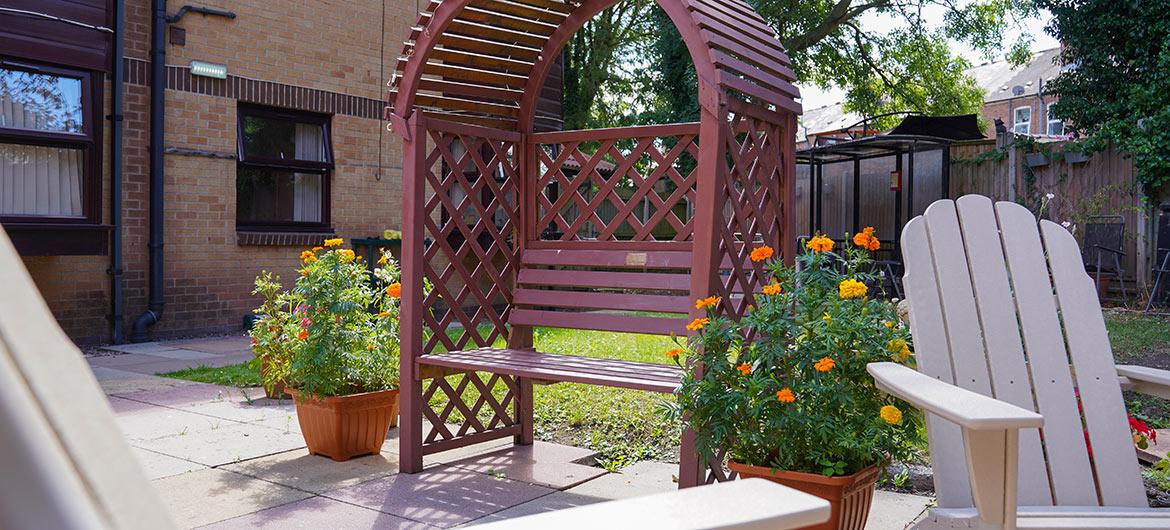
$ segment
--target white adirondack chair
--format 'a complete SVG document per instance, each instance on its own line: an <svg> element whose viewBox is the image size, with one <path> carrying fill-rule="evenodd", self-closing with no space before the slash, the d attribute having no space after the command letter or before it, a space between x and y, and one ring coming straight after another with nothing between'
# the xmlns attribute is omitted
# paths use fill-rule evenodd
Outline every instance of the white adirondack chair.
<svg viewBox="0 0 1170 530"><path fill-rule="evenodd" d="M0 528L16 530L33 529L164 529L173 527L169 517L132 454L103 393L80 352L57 325L6 234L0 228Z"/></svg>
<svg viewBox="0 0 1170 530"><path fill-rule="evenodd" d="M1018 204L971 195L955 200L939 200L907 224L901 236L906 271L904 281L919 372L895 363L874 363L868 367L880 388L926 411L938 507L933 508L917 528L1170 529L1170 510L1149 509L1121 395L1122 387L1170 398L1170 372L1138 367L1115 366L1096 291L1083 266L1076 241L1066 229L1049 221L1040 221Z"/></svg>

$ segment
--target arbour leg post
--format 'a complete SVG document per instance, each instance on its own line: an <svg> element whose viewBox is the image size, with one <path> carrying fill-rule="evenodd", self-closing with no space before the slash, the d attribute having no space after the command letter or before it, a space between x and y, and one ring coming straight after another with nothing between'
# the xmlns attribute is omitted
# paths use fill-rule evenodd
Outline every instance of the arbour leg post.
<svg viewBox="0 0 1170 530"><path fill-rule="evenodd" d="M530 378L517 378L518 394L516 403L517 411L521 427L520 433L513 438L516 445L532 445L534 442L534 429L533 384Z"/></svg>
<svg viewBox="0 0 1170 530"><path fill-rule="evenodd" d="M698 455L695 446L695 432L691 429L687 428L682 431L680 450L680 465L678 478L679 488L693 487L705 484L706 480L706 469L705 460Z"/></svg>
<svg viewBox="0 0 1170 530"><path fill-rule="evenodd" d="M422 433L422 407L429 405L422 402L422 388L415 361L422 351L423 280L424 260L423 244L425 171L427 132L420 111L411 116L407 126L411 134L404 144L404 174L402 270L401 330L400 375L399 468L402 473L419 473L423 468Z"/></svg>

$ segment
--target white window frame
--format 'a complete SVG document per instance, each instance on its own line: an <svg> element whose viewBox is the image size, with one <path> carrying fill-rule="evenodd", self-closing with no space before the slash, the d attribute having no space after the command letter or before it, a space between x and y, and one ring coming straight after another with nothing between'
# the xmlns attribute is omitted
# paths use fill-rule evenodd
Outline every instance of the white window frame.
<svg viewBox="0 0 1170 530"><path fill-rule="evenodd" d="M1031 130L1032 106L1028 105L1028 106L1017 107L1013 108L1012 113L1013 122L1012 131L1017 134L1030 134ZM1023 121L1019 120L1020 112L1025 110L1027 111L1027 120Z"/></svg>
<svg viewBox="0 0 1170 530"><path fill-rule="evenodd" d="M1048 135L1057 136L1063 136L1065 133L1065 129L1063 120L1058 118L1053 118L1052 112L1052 108L1055 103L1050 103L1046 105L1046 131ZM1054 128L1054 124L1059 124L1060 132L1053 132Z"/></svg>

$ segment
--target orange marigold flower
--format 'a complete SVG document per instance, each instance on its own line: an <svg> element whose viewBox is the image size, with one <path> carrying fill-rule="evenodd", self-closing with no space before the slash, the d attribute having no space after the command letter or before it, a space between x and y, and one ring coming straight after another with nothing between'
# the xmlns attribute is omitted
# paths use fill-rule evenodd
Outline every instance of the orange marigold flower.
<svg viewBox="0 0 1170 530"><path fill-rule="evenodd" d="M350 249L340 249L340 253L342 261L347 263L354 261L355 257L356 257L354 251Z"/></svg>
<svg viewBox="0 0 1170 530"><path fill-rule="evenodd" d="M789 388L785 387L776 393L777 399L782 403L793 403L796 399L794 394Z"/></svg>
<svg viewBox="0 0 1170 530"><path fill-rule="evenodd" d="M393 298L399 298L401 295L401 284L398 282L396 282L391 284L386 287L386 291L387 295Z"/></svg>
<svg viewBox="0 0 1170 530"><path fill-rule="evenodd" d="M314 252L318 252L324 249L320 246L316 246L312 248L313 253Z"/></svg>
<svg viewBox="0 0 1170 530"><path fill-rule="evenodd" d="M303 331L299 332L297 336L299 340L303 341L307 339L309 334L310 333L306 330L301 330Z"/></svg>
<svg viewBox="0 0 1170 530"><path fill-rule="evenodd" d="M811 250L817 252L827 252L832 250L834 246L834 242L829 238L822 235L817 235L809 240L806 244L806 247Z"/></svg>
<svg viewBox="0 0 1170 530"><path fill-rule="evenodd" d="M387 264L388 260L388 256L384 255L376 262L380 265L384 265Z"/></svg>
<svg viewBox="0 0 1170 530"><path fill-rule="evenodd" d="M831 358L826 356L819 360L813 367L818 371L823 372L827 372L833 369L836 365L835 361Z"/></svg>
<svg viewBox="0 0 1170 530"><path fill-rule="evenodd" d="M751 373L752 369L752 365L746 362L737 366L737 370L741 373L741 375L745 376Z"/></svg>
<svg viewBox="0 0 1170 530"><path fill-rule="evenodd" d="M327 239L323 243L325 247L333 247L342 245L344 241L342 238L333 238Z"/></svg>
<svg viewBox="0 0 1170 530"><path fill-rule="evenodd" d="M383 318L388 317L392 314L388 311L383 311L379 313L378 316Z"/></svg>
<svg viewBox="0 0 1170 530"><path fill-rule="evenodd" d="M677 359L683 351L681 348L675 348L665 352L665 356L671 359Z"/></svg>
<svg viewBox="0 0 1170 530"><path fill-rule="evenodd" d="M771 296L779 294L782 292L782 288L780 284L776 282L770 284L763 287L763 294Z"/></svg>
<svg viewBox="0 0 1170 530"><path fill-rule="evenodd" d="M702 329L706 325L710 323L710 319L705 317L703 318L698 318L694 319L691 323L687 324L686 328L691 331L697 331Z"/></svg>
<svg viewBox="0 0 1170 530"><path fill-rule="evenodd" d="M721 297L710 296L712 297L701 298L696 301L695 305L696 309L703 309L709 307L714 307L721 301Z"/></svg>
<svg viewBox="0 0 1170 530"><path fill-rule="evenodd" d="M880 240L874 235L875 229L872 227L866 227L864 230L858 233L853 236L853 241L856 246L872 251L880 250Z"/></svg>
<svg viewBox="0 0 1170 530"><path fill-rule="evenodd" d="M367 346L367 350L371 351L375 349L375 345L371 344L370 344L368 345Z"/></svg>
<svg viewBox="0 0 1170 530"><path fill-rule="evenodd" d="M312 250L306 250L301 253L300 258L307 264L316 261L316 256Z"/></svg>
<svg viewBox="0 0 1170 530"><path fill-rule="evenodd" d="M857 280L849 278L840 282L839 287L839 294L840 298L845 299L861 298L865 296L867 292L867 288L865 284Z"/></svg>
<svg viewBox="0 0 1170 530"><path fill-rule="evenodd" d="M760 247L754 248L751 252L750 257L753 262L759 262L772 257L774 254L774 249L769 246L765 245Z"/></svg>

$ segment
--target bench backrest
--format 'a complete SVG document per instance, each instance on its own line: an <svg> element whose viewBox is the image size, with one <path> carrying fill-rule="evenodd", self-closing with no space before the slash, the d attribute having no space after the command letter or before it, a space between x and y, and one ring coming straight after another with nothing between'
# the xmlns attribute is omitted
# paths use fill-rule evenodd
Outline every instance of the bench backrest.
<svg viewBox="0 0 1170 530"><path fill-rule="evenodd" d="M1044 430L1024 429L1019 437L1019 503L1024 506L1147 506L1145 491L1141 481L1118 378L1096 290L1083 265L1076 240L1068 230L1048 220L1039 221L1024 207L1012 202L993 202L985 196L969 195L956 200L938 200L906 225L901 237L906 270L904 281L909 306L918 370L940 380L1043 414ZM971 508L972 502L962 434L954 424L929 416L930 449L940 508Z"/></svg>
<svg viewBox="0 0 1170 530"><path fill-rule="evenodd" d="M693 304L690 294L691 253L687 251L583 250L527 249L523 252L509 322L514 325L541 326L577 329L655 334L686 334L686 314ZM633 313L663 313L667 315L629 314Z"/></svg>

